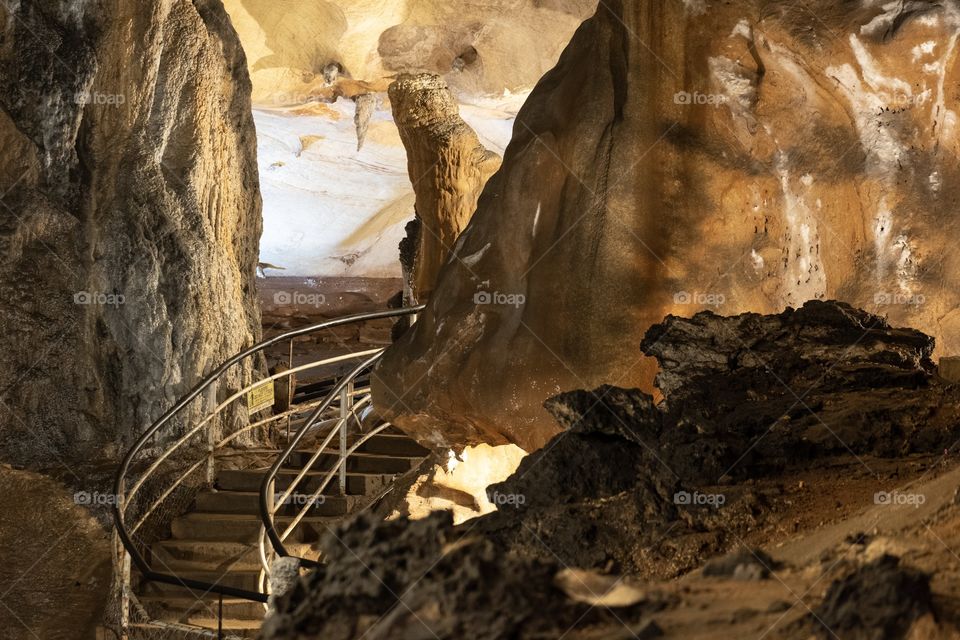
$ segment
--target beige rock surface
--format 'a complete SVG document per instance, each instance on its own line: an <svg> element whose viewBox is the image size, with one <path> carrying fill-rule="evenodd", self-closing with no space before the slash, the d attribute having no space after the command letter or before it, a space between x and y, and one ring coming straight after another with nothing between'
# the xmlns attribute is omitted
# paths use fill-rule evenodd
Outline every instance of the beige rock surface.
<svg viewBox="0 0 960 640"><path fill-rule="evenodd" d="M224 4L245 46L254 86L254 102L291 105L315 97L353 96L371 89L384 91L391 75L406 71L423 71L445 75L450 83L471 92L493 93L529 87L550 68L574 30L596 7L596 0L563 0L547 2L528 0L497 0L440 2L435 0L399 0L387 3L368 0L332 0L286 3L280 12L274 0L225 0ZM338 70L335 74L323 73L332 65Z"/></svg>
<svg viewBox="0 0 960 640"><path fill-rule="evenodd" d="M669 313L688 316L705 307L730 315L749 310L770 313L815 297L845 300L936 336L940 356L960 351L956 251L958 183L956 60L960 15L957 2L867 3L841 6L826 1L697 3L659 0L606 3L579 29L556 67L540 81L521 112L501 170L492 178L420 321L388 354L379 372L380 399L391 419L415 434L445 433L445 446L513 442L532 451L555 432L540 404L559 391L607 383L650 388L653 367L636 348L646 328Z"/></svg>
<svg viewBox="0 0 960 640"><path fill-rule="evenodd" d="M3 390L4 422L0 435L0 452L6 460L76 469L78 464L117 457L124 445L221 360L251 343L260 330L253 278L260 232L260 200L246 59L221 4L215 0L165 0L152 3L63 3L42 8L31 2L0 6L3 30L0 64L0 136L6 151L0 181L4 187L0 217L0 295L6 303L0 309L0 386Z"/></svg>
<svg viewBox="0 0 960 640"><path fill-rule="evenodd" d="M0 544L4 550L0 571L0 579L4 585L0 610L0 638L7 640L38 638L45 640L72 640L96 637L94 629L100 623L111 587L111 536L79 502L90 504L96 496L91 493L74 493L55 480L39 474L17 470L1 465L0 477L4 490L0 495L0 510L3 514L4 527L0 527Z"/></svg>
<svg viewBox="0 0 960 640"><path fill-rule="evenodd" d="M454 245L476 209L477 200L488 179L500 166L501 156L484 148L477 135L461 118L455 98L442 79L432 74L403 74L388 88L394 117L407 153L408 170L416 199L415 209L418 222L416 250L411 276L413 300L424 301L428 299L441 268L449 259Z"/></svg>

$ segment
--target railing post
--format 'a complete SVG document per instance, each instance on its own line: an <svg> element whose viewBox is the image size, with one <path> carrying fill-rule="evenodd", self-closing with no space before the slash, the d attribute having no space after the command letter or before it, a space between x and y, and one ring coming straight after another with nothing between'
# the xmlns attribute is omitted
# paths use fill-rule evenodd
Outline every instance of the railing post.
<svg viewBox="0 0 960 640"><path fill-rule="evenodd" d="M340 460L339 473L339 480L340 496L346 496L347 472L347 465L346 461L348 420L352 406L354 386L353 379L350 379L341 391L340 408L340 429L339 456Z"/></svg>
<svg viewBox="0 0 960 640"><path fill-rule="evenodd" d="M289 374L287 378L289 404L292 406L294 401L294 395L293 374ZM294 342L295 338L291 338L289 343L288 366L288 370L292 370L293 368ZM291 417L289 414L286 418L286 441L288 445L290 441Z"/></svg>
<svg viewBox="0 0 960 640"><path fill-rule="evenodd" d="M119 573L120 596L119 601L119 624L121 640L129 640L130 612L131 574L131 558L120 538L119 532L115 530L114 539L116 550L119 555L119 561L117 569ZM122 516L125 507L123 496L125 492L125 481L121 479L118 485L120 489L116 497L118 509Z"/></svg>
<svg viewBox="0 0 960 640"><path fill-rule="evenodd" d="M216 479L215 444L216 446L215 425L216 420L211 420L206 427L207 437L207 458L206 480L208 485L213 485ZM204 404L204 412L208 411L212 412L217 407L217 388L218 384L216 380L211 383L207 389Z"/></svg>

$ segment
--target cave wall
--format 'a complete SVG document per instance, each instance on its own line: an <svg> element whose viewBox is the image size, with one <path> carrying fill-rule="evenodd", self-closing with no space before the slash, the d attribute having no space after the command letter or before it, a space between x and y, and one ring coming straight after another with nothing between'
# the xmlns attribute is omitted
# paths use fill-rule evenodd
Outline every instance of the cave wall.
<svg viewBox="0 0 960 640"><path fill-rule="evenodd" d="M21 464L75 467L77 463L114 458L128 442L219 361L253 342L260 332L254 278L261 224L255 133L250 110L250 86L245 57L220 0L163 0L149 3L24 1L0 5L3 27L0 62L0 138L5 145L0 171L0 245L3 257L0 267L0 386L5 413L0 431L0 457Z"/></svg>
<svg viewBox="0 0 960 640"><path fill-rule="evenodd" d="M521 111L501 170L491 179L420 320L387 354L374 384L379 406L388 417L432 446L513 442L529 450L542 445L556 430L540 405L546 398L565 390L609 384L650 389L654 367L637 349L645 329L670 313L687 317L705 307L726 315L746 311L775 312L810 299L841 299L936 336L940 355L960 351L958 288L960 258L951 248L957 236L960 167L956 126L960 7L952 0L907 3L743 0L723 3L632 0L605 3L580 27L554 69L541 80Z"/></svg>

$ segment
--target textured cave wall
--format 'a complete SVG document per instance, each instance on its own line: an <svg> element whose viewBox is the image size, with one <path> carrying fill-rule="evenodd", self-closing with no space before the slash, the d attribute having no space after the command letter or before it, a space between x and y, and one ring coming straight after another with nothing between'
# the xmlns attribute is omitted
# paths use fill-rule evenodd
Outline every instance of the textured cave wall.
<svg viewBox="0 0 960 640"><path fill-rule="evenodd" d="M315 96L353 95L367 91L371 85L382 91L395 73L421 71L443 75L452 87L473 93L499 93L527 89L553 64L576 27L595 10L598 0L392 0L332 0L286 3L279 12L275 0L225 0L225 5L245 44L255 87L255 103L298 103ZM330 66L338 70L339 81L330 85Z"/></svg>
<svg viewBox="0 0 960 640"><path fill-rule="evenodd" d="M0 267L0 387L5 413L0 431L0 456L15 463L74 466L77 461L109 459L220 360L254 341L260 329L253 278L261 223L254 126L250 111L250 84L243 50L219 0L165 0L154 2L23 2L0 4L3 28L0 56L0 157L2 263Z"/></svg>
<svg viewBox="0 0 960 640"><path fill-rule="evenodd" d="M501 159L497 154L484 148L477 135L462 119L454 96L440 77L432 74L402 74L388 88L394 118L407 153L408 171L416 198L417 246L409 278L414 303L428 299L441 268L448 259L455 243L476 209L478 198L487 180L499 167Z"/></svg>
<svg viewBox="0 0 960 640"><path fill-rule="evenodd" d="M514 441L529 450L543 444L555 430L540 404L558 392L606 383L650 388L654 365L640 356L638 346L645 329L668 313L688 316L705 307L726 314L777 311L813 298L842 299L937 337L939 355L960 351L960 256L950 248L956 243L960 192L957 129L957 44L960 10L953 0L908 3L744 0L724 2L608 1L577 32L555 68L542 79L521 111L501 170L492 178L420 321L387 353L374 388L382 410L396 422L435 446Z"/></svg>

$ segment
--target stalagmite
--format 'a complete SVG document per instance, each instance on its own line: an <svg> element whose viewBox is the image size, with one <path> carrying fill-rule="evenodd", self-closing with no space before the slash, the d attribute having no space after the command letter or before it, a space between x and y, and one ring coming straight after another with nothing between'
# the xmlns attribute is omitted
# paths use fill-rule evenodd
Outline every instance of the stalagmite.
<svg viewBox="0 0 960 640"><path fill-rule="evenodd" d="M428 74L402 74L388 89L395 120L408 155L408 170L416 197L416 215L419 222L418 240L412 275L412 297L420 302L428 299L441 267L449 258L458 237L473 215L480 192L487 180L499 166L500 156L483 148L475 132L461 119L455 98L440 77Z"/></svg>
<svg viewBox="0 0 960 640"><path fill-rule="evenodd" d="M355 99L356 110L354 117L357 134L357 150L360 151L366 136L370 121L376 109L377 102L377 98L375 94L360 94Z"/></svg>

